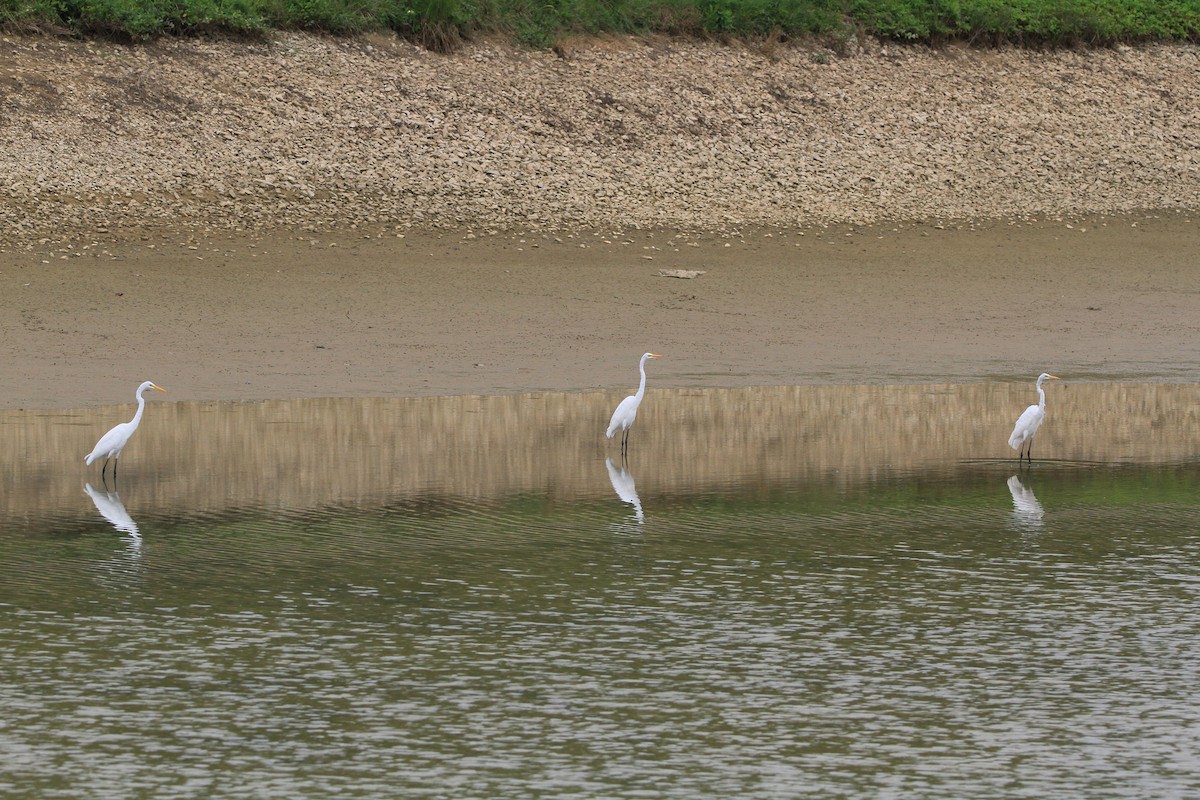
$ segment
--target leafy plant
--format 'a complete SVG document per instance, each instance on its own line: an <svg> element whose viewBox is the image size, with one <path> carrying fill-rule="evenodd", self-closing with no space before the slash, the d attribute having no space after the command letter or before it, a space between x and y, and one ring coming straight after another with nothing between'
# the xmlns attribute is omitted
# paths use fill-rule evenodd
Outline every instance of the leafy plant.
<svg viewBox="0 0 1200 800"><path fill-rule="evenodd" d="M166 34L187 34L202 30L252 34L272 28L312 30L342 35L392 29L435 50L451 50L476 31L507 34L530 47L550 47L565 35L623 33L786 39L808 35L846 36L848 31L903 42L936 43L954 39L980 44L1097 45L1148 40L1200 41L1200 0L0 0L0 26L19 30L31 28L139 40Z"/></svg>

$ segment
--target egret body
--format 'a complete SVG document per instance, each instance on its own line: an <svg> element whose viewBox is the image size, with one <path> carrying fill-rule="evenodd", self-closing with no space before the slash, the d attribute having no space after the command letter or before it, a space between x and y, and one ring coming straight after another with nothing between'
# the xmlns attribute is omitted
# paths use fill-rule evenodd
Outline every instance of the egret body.
<svg viewBox="0 0 1200 800"><path fill-rule="evenodd" d="M1046 379L1060 379L1047 373L1043 373L1037 379L1036 386L1039 397L1039 404L1031 405L1020 415L1008 440L1009 446L1018 451L1018 462L1024 455L1031 464L1031 450L1033 438L1045 418L1045 409L1046 399L1042 384Z"/></svg>
<svg viewBox="0 0 1200 800"><path fill-rule="evenodd" d="M653 358L661 358L661 355L648 352L642 355L639 363L640 379L639 388L635 394L627 397L618 405L613 414L605 435L611 440L619 429L622 433L621 442L622 455L627 452L629 431L636 418L639 407L645 393L646 383L646 376L645 365L647 360Z"/></svg>
<svg viewBox="0 0 1200 800"><path fill-rule="evenodd" d="M102 480L110 458L114 463L114 480L118 469L116 462L124 448L140 424L144 412L145 404L144 392L151 388L164 393L166 390L150 381L145 381L137 388L136 395L138 407L134 416L129 422L118 424L101 437L92 452L85 457L85 464L89 466L102 456L105 460L102 470Z"/></svg>

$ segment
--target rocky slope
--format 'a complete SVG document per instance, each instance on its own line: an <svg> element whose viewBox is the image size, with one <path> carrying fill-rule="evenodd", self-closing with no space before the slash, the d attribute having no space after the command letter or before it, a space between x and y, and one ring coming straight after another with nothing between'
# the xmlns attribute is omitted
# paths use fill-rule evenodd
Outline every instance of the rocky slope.
<svg viewBox="0 0 1200 800"><path fill-rule="evenodd" d="M1200 208L1200 47L1179 45L1073 52L900 48L869 43L839 55L809 46L750 47L662 40L589 41L544 53L481 42L454 56L436 55L385 37L351 41L285 33L268 43L172 39L138 47L18 37L0 38L0 240L13 245L104 232L116 236L160 226L233 231L289 227L385 232L429 227L538 229L646 226L717 230L746 225L803 226L888 220L1103 214L1137 209Z"/></svg>

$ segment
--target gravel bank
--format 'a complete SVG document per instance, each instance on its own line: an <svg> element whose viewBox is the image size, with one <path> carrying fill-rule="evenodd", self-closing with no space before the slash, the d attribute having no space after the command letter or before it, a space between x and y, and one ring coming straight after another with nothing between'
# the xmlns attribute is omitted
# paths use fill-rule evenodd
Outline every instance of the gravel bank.
<svg viewBox="0 0 1200 800"><path fill-rule="evenodd" d="M11 37L0 40L0 243L27 244L99 231L118 236L158 225L230 232L279 228L389 230L482 227L537 229L647 226L715 230L748 225L805 226L901 219L945 219L1107 214L1141 209L1200 208L1200 47L1181 45L1059 53L867 46L845 56L797 46L766 51L704 43L631 40L580 43L555 53L529 53L485 42L443 57L385 37L348 41L284 33L269 43L169 39L142 47Z"/></svg>

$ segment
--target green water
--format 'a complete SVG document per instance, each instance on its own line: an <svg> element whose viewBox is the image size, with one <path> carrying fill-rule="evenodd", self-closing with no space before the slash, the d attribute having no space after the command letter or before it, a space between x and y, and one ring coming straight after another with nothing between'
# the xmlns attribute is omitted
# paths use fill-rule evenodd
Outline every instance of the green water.
<svg viewBox="0 0 1200 800"><path fill-rule="evenodd" d="M280 473L274 485L253 482L270 461L245 455L202 484L191 482L186 452L129 457L115 495L50 447L28 481L9 477L6 515L0 518L0 708L0 793L7 797L922 797L1183 797L1200 784L1200 470L1187 426L1171 432L1176 450L1155 456L1043 460L1026 469L974 447L899 464L881 440L803 461L819 444L803 438L779 450L777 431L714 453L729 429L675 455L672 418L648 419L625 470L601 442L576 447L570 413L558 433L527 445L531 461L555 466L514 474L522 454L460 454L459 472L421 478L410 461L348 477L370 455L361 447L330 455L315 480ZM251 408L202 406L177 409L179 419L250 422ZM47 438L79 418L43 419ZM407 411L386 404L403 439ZM566 408L586 415L589 401L567 399ZM1051 418L1066 430L1084 413ZM1047 435L1046 452L1071 446ZM869 407L895 409L892 395Z"/></svg>

